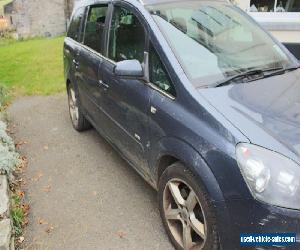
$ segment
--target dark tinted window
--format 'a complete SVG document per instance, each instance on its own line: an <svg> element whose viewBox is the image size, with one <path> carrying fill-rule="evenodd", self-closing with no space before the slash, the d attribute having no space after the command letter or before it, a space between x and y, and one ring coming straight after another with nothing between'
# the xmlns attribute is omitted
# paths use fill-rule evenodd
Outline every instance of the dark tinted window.
<svg viewBox="0 0 300 250"><path fill-rule="evenodd" d="M85 30L84 44L88 46L96 51L100 53L102 52L101 49L103 33L104 32L106 16L107 12L107 6L91 6L89 12L87 19Z"/></svg>
<svg viewBox="0 0 300 250"><path fill-rule="evenodd" d="M136 16L128 10L124 8L120 7L115 7L112 22L110 33L109 50L109 58L117 62L125 60L136 59L142 62L144 57L145 39L145 31L142 25Z"/></svg>
<svg viewBox="0 0 300 250"><path fill-rule="evenodd" d="M81 22L84 16L85 8L81 8L77 10L73 16L70 24L69 27L68 31L67 36L77 41L81 40L79 38L80 34Z"/></svg>
<svg viewBox="0 0 300 250"><path fill-rule="evenodd" d="M175 97L176 95L175 89L164 66L159 56L151 44L150 49L150 57L149 64L150 70L149 68L150 78L150 82L155 85L162 90L170 94Z"/></svg>

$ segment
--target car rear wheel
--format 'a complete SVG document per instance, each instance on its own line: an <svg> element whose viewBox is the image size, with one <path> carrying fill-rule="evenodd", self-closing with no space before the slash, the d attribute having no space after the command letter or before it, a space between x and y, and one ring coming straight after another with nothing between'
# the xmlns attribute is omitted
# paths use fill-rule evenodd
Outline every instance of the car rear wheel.
<svg viewBox="0 0 300 250"><path fill-rule="evenodd" d="M78 96L74 87L73 84L70 83L67 88L68 96L68 101L70 117L72 122L72 124L75 130L80 131L78 132L84 131L90 128L91 128L91 124L88 121L84 116L81 110L80 104L78 98Z"/></svg>
<svg viewBox="0 0 300 250"><path fill-rule="evenodd" d="M165 169L167 170L161 176L159 184L159 203L160 213L167 233L169 237L176 249L193 250L203 249L208 250L215 250L219 249L218 235L217 233L216 220L214 215L212 206L206 193L200 186L191 172L182 164L178 162Z"/></svg>

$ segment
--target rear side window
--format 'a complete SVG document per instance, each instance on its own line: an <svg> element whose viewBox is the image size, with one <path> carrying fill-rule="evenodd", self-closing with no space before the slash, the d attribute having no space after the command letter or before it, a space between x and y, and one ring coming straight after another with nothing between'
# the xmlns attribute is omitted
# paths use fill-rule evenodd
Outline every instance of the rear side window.
<svg viewBox="0 0 300 250"><path fill-rule="evenodd" d="M109 58L117 62L125 60L136 59L143 63L144 56L145 44L145 31L143 26L140 22L138 18L130 11L122 7L116 6L114 9L110 33L109 48Z"/></svg>
<svg viewBox="0 0 300 250"><path fill-rule="evenodd" d="M165 68L158 54L152 45L150 45L149 65L150 81L150 82L163 91L173 96L174 97L176 97L176 94L174 86L171 81L166 69Z"/></svg>
<svg viewBox="0 0 300 250"><path fill-rule="evenodd" d="M100 53L102 53L102 39L104 34L105 24L108 6L102 6L104 5L100 6L91 6L89 10L89 11L85 28L84 44L91 48L92 49Z"/></svg>
<svg viewBox="0 0 300 250"><path fill-rule="evenodd" d="M85 8L79 8L75 13L73 16L71 21L69 27L68 31L67 36L75 40L76 41L80 41L80 34L81 22L84 16Z"/></svg>

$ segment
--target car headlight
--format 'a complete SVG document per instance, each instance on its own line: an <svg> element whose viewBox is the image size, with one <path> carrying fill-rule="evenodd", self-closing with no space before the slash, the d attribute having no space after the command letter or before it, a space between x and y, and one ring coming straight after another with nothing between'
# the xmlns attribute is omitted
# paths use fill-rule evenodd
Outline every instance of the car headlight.
<svg viewBox="0 0 300 250"><path fill-rule="evenodd" d="M286 208L296 209L300 209L300 166L290 159L278 153L252 144L239 143L236 148L237 161L245 181L252 194L256 199L264 202L270 204Z"/></svg>

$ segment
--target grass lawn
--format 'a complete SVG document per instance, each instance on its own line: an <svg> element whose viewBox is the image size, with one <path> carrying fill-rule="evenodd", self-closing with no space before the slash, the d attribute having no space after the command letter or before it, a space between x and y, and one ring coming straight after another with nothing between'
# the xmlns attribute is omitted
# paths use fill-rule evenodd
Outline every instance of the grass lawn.
<svg viewBox="0 0 300 250"><path fill-rule="evenodd" d="M65 89L63 73L63 37L49 39L43 38L22 41L0 40L0 86L4 86L6 88L14 95L47 95L61 91Z"/></svg>

